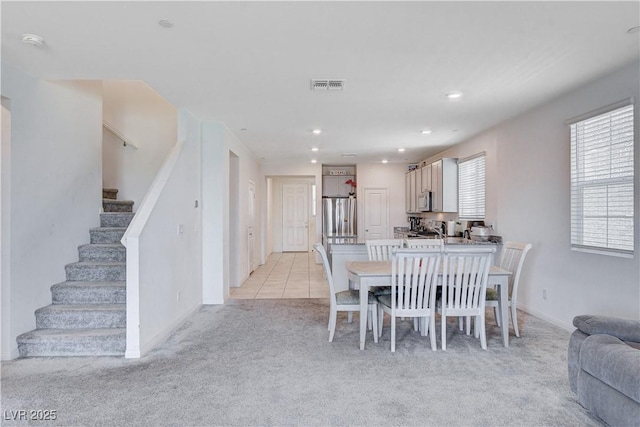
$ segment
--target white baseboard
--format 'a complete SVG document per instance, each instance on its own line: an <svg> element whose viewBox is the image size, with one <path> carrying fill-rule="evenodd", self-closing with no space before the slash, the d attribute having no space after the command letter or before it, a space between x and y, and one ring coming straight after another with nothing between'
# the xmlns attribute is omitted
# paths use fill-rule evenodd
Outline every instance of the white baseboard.
<svg viewBox="0 0 640 427"><path fill-rule="evenodd" d="M15 359L19 357L19 352L17 346L16 347L7 352L4 352L0 353L0 360L5 361L11 360Z"/></svg>
<svg viewBox="0 0 640 427"><path fill-rule="evenodd" d="M533 316L543 320L554 325L570 332L576 329L574 326L558 319L541 312L537 310L531 309L523 304L518 304L517 308L522 310Z"/></svg>
<svg viewBox="0 0 640 427"><path fill-rule="evenodd" d="M203 305L223 305L225 304L225 300L223 299L219 299L215 298L213 299L209 299L203 300Z"/></svg>

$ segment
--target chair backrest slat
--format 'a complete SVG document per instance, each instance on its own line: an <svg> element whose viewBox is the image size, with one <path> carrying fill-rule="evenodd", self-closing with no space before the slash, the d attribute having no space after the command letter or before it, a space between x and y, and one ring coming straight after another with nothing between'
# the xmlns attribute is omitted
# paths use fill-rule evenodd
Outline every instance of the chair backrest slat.
<svg viewBox="0 0 640 427"><path fill-rule="evenodd" d="M509 287L508 294L511 299L517 293L517 289L519 282L520 275L525 258L528 252L532 248L532 244L528 243L513 242L509 241L504 244L499 264L501 268L511 271L513 273L509 278Z"/></svg>
<svg viewBox="0 0 640 427"><path fill-rule="evenodd" d="M485 295L492 254L496 248L449 248L444 251L442 285L442 305L449 309L473 309L484 308Z"/></svg>
<svg viewBox="0 0 640 427"><path fill-rule="evenodd" d="M335 293L335 290L332 275L331 268L329 264L327 255L325 249L321 243L314 244L314 248L321 256L322 262L325 272L327 280L330 290L330 302L333 307L337 304Z"/></svg>
<svg viewBox="0 0 640 427"><path fill-rule="evenodd" d="M402 248L403 244L403 239L377 239L373 240L366 240L365 242L367 249L368 257L370 261L390 261L393 253L396 249Z"/></svg>
<svg viewBox="0 0 640 427"><path fill-rule="evenodd" d="M392 288L391 299L393 306L393 311L401 311L407 313L411 311L429 311L435 306L435 295L437 275L440 265L441 253L440 249L429 248L423 249L397 249L392 258Z"/></svg>

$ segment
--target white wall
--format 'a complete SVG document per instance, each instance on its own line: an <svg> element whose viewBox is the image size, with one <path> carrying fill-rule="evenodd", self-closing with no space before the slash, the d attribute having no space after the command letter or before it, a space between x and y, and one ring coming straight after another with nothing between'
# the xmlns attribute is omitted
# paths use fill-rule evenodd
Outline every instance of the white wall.
<svg viewBox="0 0 640 427"><path fill-rule="evenodd" d="M364 188L388 188L389 215L389 225L388 238L393 238L393 227L408 226L405 205L405 174L407 170L407 164L384 164L377 163L373 164L357 164L358 230L359 241L364 241Z"/></svg>
<svg viewBox="0 0 640 427"><path fill-rule="evenodd" d="M10 172L11 123L10 101L2 96L1 116L0 125L1 129L0 150L0 323L1 327L0 338L0 360L6 360L18 356L14 353L16 346L10 332L11 316L10 261L10 253L9 249L11 241L10 218L10 206L11 199Z"/></svg>
<svg viewBox="0 0 640 427"><path fill-rule="evenodd" d="M2 95L10 99L11 106L10 247L10 302L11 310L8 330L11 348L2 350L4 355L16 356L15 336L35 328L34 311L38 308L51 304L50 286L65 279L64 265L78 260L77 246L89 242L89 229L98 225L101 206L101 183L102 103L100 82L47 82L34 79L9 66L2 64Z"/></svg>
<svg viewBox="0 0 640 427"><path fill-rule="evenodd" d="M249 180L254 183L256 192L255 207L254 232L256 236L262 236L262 220L260 207L265 193L263 186L264 177L260 163L253 153L245 145L241 143L229 129L225 127L225 133L224 134L227 150L231 151L237 155L239 159L239 176L240 180L238 184L239 194L239 214L238 218L228 217L228 223L235 221L239 221L238 270L238 286L249 277L248 240L249 214ZM256 254L258 260L262 260L262 242L258 240L256 243L259 253Z"/></svg>
<svg viewBox="0 0 640 427"><path fill-rule="evenodd" d="M234 134L223 124L212 122L202 123L202 206L203 228L203 304L222 304L229 297L230 277L230 225L232 221L238 226L239 234L236 277L239 284L249 276L248 255L249 197L249 181L254 181L256 189L256 215L254 229L255 234L261 237L263 224L262 208L265 190L261 184L264 180L261 167L254 154L236 138ZM237 187L239 192L238 217L230 217L229 190L229 151L239 157L239 180ZM263 260L265 255L259 248L258 259ZM261 249L265 243L259 242L257 246Z"/></svg>
<svg viewBox="0 0 640 427"><path fill-rule="evenodd" d="M487 152L487 221L496 221L497 231L506 240L526 241L533 244L522 273L518 304L529 312L567 329L572 329L572 317L581 314L598 314L640 319L640 198L636 198L636 212L635 231L636 253L633 259L628 259L570 251L570 135L565 120L629 97L639 98L638 62L527 113L501 124L466 142L431 158L435 160L441 157L466 157L482 151ZM636 160L635 164L636 194L640 188L639 120L640 106L636 103ZM542 290L547 288L548 298L542 299Z"/></svg>
<svg viewBox="0 0 640 427"><path fill-rule="evenodd" d="M580 314L600 314L640 319L640 200L636 197L635 212L635 257L631 259L570 251L570 135L566 120L629 97L636 98L635 115L635 160L636 196L640 187L640 148L637 137L640 133L639 78L639 64L636 63L496 128L499 170L501 178L498 184L499 228L505 237L533 242L533 249L524 272L522 292L519 296L521 302L530 312L570 327L573 316ZM542 298L542 289L548 289L548 300Z"/></svg>
<svg viewBox="0 0 640 427"><path fill-rule="evenodd" d="M143 354L164 338L190 314L199 306L202 300L201 276L202 272L201 208L195 204L200 198L200 123L186 111L179 110L179 139L182 143L182 149L139 237L138 265L139 299L139 353ZM135 344L130 342L128 329L127 357L136 357ZM130 306L135 302L128 299L128 311L135 308ZM131 228L136 229L133 222ZM136 326L128 324L128 328ZM182 232L178 231L181 226Z"/></svg>
<svg viewBox="0 0 640 427"><path fill-rule="evenodd" d="M137 205L141 202L166 156L177 140L177 109L163 98L144 82L136 80L114 81L103 81L103 120L114 128L124 137L132 140L138 148L124 147L122 141L107 129L103 129L103 187L108 188L115 188L119 190L118 196L119 200L133 200Z"/></svg>

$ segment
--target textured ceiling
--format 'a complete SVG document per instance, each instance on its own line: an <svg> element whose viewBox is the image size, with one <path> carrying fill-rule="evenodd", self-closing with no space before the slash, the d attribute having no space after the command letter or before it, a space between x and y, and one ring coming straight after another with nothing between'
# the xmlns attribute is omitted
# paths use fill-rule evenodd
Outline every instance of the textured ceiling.
<svg viewBox="0 0 640 427"><path fill-rule="evenodd" d="M185 107L204 120L223 121L259 158L344 163L340 153L358 153L357 162L388 160L392 162L417 161L640 58L640 33L626 33L629 28L640 25L640 2L626 2L214 2L2 2L2 61L42 79L142 79L177 107ZM311 79L347 79L343 92L314 92L309 89ZM46 47L39 49L20 42L22 33L37 33L46 39ZM462 100L448 101L444 95L453 89L465 92ZM157 24L160 19L172 20L174 27L166 30ZM310 133L315 127L324 130L318 137ZM434 131L427 136L419 133L424 127ZM314 145L321 149L316 154L309 151Z"/></svg>

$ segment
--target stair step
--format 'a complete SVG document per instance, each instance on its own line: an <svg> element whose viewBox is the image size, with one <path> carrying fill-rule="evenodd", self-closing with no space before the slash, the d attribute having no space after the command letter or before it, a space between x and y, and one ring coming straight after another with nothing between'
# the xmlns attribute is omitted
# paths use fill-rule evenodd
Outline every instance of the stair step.
<svg viewBox="0 0 640 427"><path fill-rule="evenodd" d="M128 227L135 214L132 212L106 212L101 214L100 215L100 227Z"/></svg>
<svg viewBox="0 0 640 427"><path fill-rule="evenodd" d="M90 243L94 244L101 243L119 243L124 235L126 231L126 227L100 227L96 228L92 228L90 231Z"/></svg>
<svg viewBox="0 0 640 427"><path fill-rule="evenodd" d="M50 305L36 310L36 329L77 329L100 328L124 328L126 325L126 308L125 304L61 304L57 305Z"/></svg>
<svg viewBox="0 0 640 427"><path fill-rule="evenodd" d="M122 201L109 199L103 199L103 206L104 212L132 212L133 208L134 202L125 200Z"/></svg>
<svg viewBox="0 0 640 427"><path fill-rule="evenodd" d="M125 304L126 300L126 285L124 281L103 282L97 281L90 282L88 281L76 281L70 282L69 281L56 284L51 287L53 305L66 304Z"/></svg>
<svg viewBox="0 0 640 427"><path fill-rule="evenodd" d="M117 197L118 189L108 188L103 188L102 193L103 195L103 199L117 199Z"/></svg>
<svg viewBox="0 0 640 427"><path fill-rule="evenodd" d="M78 262L65 265L66 277L67 281L122 281L126 280L126 263L122 262Z"/></svg>
<svg viewBox="0 0 640 427"><path fill-rule="evenodd" d="M113 262L126 262L126 248L120 243L101 243L99 244L86 244L78 247L79 257L79 261L84 262L90 261Z"/></svg>
<svg viewBox="0 0 640 427"><path fill-rule="evenodd" d="M66 356L123 356L126 348L126 328L107 328L105 329L43 329L33 330L17 337L19 353L21 357Z"/></svg>

